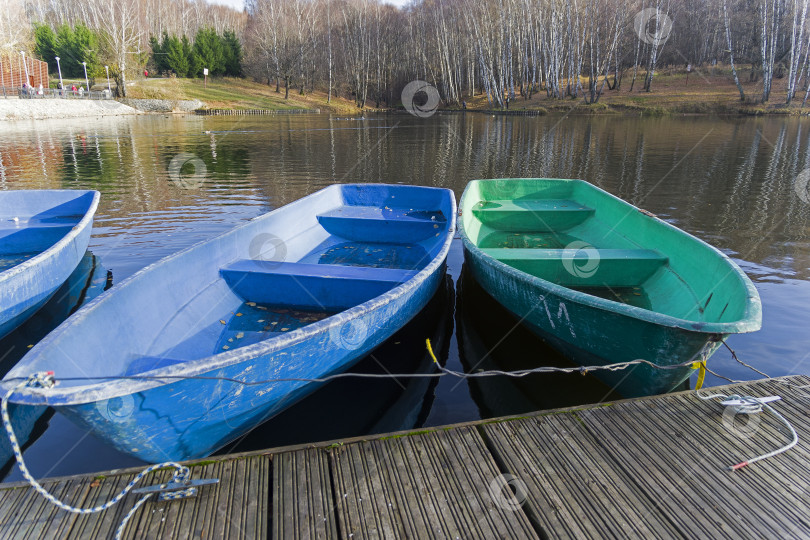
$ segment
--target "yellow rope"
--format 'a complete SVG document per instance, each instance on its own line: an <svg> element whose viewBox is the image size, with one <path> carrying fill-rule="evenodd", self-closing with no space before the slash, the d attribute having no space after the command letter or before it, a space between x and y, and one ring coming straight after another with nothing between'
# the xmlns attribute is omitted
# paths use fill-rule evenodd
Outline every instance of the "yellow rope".
<svg viewBox="0 0 810 540"><path fill-rule="evenodd" d="M426 339L427 349L434 363L438 364L438 361L432 349L430 339Z"/></svg>
<svg viewBox="0 0 810 540"><path fill-rule="evenodd" d="M705 379L706 371L706 360L699 362L693 363L692 368L695 369L699 369L698 379L696 383L695 390L701 389Z"/></svg>

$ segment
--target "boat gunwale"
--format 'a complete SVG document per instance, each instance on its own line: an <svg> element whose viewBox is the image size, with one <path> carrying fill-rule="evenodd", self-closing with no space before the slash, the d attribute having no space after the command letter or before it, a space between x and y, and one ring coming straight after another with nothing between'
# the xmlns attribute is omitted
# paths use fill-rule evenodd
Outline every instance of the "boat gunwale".
<svg viewBox="0 0 810 540"><path fill-rule="evenodd" d="M62 190L51 189L47 190L8 190L11 191L24 191L58 193L73 193L78 194L77 198L89 193L93 193L93 197L82 217L71 229L55 243L33 257L19 264L0 272L0 283L28 270L30 268L38 265L50 258L57 252L63 248L81 234L86 228L88 224L92 224L100 199L100 192L96 190Z"/></svg>
<svg viewBox="0 0 810 540"><path fill-rule="evenodd" d="M560 285L517 269L487 254L473 242L465 232L463 215L457 225L465 249L497 270L510 275L521 281L575 303L658 325L699 333L714 334L742 333L755 331L761 328L761 300L754 284L741 268L723 252L697 237L655 216L646 214L637 207L587 181L578 179L524 178L504 178L502 179L481 179L471 180L466 186L458 205L463 211L466 198L472 196L470 189L472 184L491 182L539 180L585 185L631 211L641 213L642 217L686 236L710 250L728 266L730 271L724 279L734 273L741 281L747 294L747 299L743 316L736 321L724 322L708 322L685 319L595 296Z"/></svg>
<svg viewBox="0 0 810 540"><path fill-rule="evenodd" d="M436 254L425 267L410 279L382 294L363 303L301 328L243 347L156 369L131 376L114 375L90 384L63 387L55 386L48 389L28 387L18 388L9 399L13 403L32 405L67 406L86 404L131 394L170 384L267 355L304 341L316 335L327 333L333 328L359 318L388 304L424 283L445 261L457 227L456 219L457 207L453 191L446 188L422 186L410 186L422 189L442 191L448 196L451 212L447 222L446 237ZM178 252L158 260L139 270L115 286L117 290L131 286L156 267L171 263L178 258L207 244L237 234L241 230L280 212L302 204L310 197L328 190L340 190L344 186L399 186L399 184L370 183L366 184L333 184L287 204L255 217L219 235L196 243ZM28 354L40 353L37 349L47 349L56 338L68 328L79 323L98 305L115 297L113 288L108 294L103 294L94 299L37 344ZM8 380L4 379L0 383L0 387L7 391L10 387ZM171 379L160 380L161 375ZM138 376L150 378L138 380ZM58 372L55 377L58 382Z"/></svg>

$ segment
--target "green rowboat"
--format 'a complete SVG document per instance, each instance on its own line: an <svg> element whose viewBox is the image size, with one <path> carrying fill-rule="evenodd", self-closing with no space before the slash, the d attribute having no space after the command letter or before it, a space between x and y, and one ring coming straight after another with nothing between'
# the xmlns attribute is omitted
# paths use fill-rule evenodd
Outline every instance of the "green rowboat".
<svg viewBox="0 0 810 540"><path fill-rule="evenodd" d="M467 264L480 286L536 333L582 366L599 365L642 359L664 366L707 359L729 334L757 331L761 326L761 303L756 289L744 272L719 250L584 181L553 179L472 180L467 186L460 202L460 229ZM693 373L690 367L662 371L642 364L616 372L600 371L596 374L624 396L634 397L671 391Z"/></svg>

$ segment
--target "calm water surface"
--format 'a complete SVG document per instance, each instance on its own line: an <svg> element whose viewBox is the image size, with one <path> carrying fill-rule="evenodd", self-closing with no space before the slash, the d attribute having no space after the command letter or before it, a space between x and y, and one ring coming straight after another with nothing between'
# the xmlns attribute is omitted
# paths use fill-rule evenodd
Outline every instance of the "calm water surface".
<svg viewBox="0 0 810 540"><path fill-rule="evenodd" d="M70 289L19 332L0 342L4 374L34 342L83 302L156 260L336 182L393 182L452 188L459 198L469 179L496 177L556 177L584 179L719 247L741 265L758 287L763 303L763 330L727 340L743 359L772 376L796 373L810 374L808 316L810 301L810 207L796 195L795 178L810 165L809 121L779 118L752 119L580 117L507 118L473 114L445 114L426 119L395 115L356 119L321 115L269 118L231 118L171 116L6 123L0 126L0 189L74 188L99 190L102 195L89 252ZM357 380L332 383L227 449L237 451L447 423L617 398L595 378L576 375L540 375L519 381L491 380L484 386L454 380L365 382ZM465 275L460 242L455 242L449 258L447 285L420 316L373 355L393 373L431 369L422 344L429 336L449 369L491 368L518 369L540 365L571 365L520 326ZM55 476L140 464L101 443L60 416L43 410L24 453L35 476ZM714 371L735 379L758 378L721 350L709 362ZM356 371L381 370L375 360L366 358ZM20 479L19 473L6 465L7 481ZM722 384L722 380L710 376L708 384ZM0 464L9 457L0 447Z"/></svg>

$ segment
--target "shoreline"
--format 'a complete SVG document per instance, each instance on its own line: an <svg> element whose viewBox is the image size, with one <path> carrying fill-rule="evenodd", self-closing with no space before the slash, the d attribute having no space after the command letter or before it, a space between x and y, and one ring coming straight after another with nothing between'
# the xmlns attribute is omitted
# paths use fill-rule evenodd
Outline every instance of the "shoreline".
<svg viewBox="0 0 810 540"><path fill-rule="evenodd" d="M114 100L85 100L42 98L44 99L29 99L9 98L0 100L0 121L17 121L49 119L79 118L113 116L132 115L142 114L140 111Z"/></svg>
<svg viewBox="0 0 810 540"><path fill-rule="evenodd" d="M508 109L501 109L478 90L474 96L464 96L466 110L459 104L442 104L430 114L468 112L496 115L539 116L547 114L629 116L671 116L692 115L725 117L772 116L801 117L810 115L810 106L802 108L800 95L788 106L782 96L784 81L775 81L772 100L761 103L761 89L758 83L743 83L746 98L742 101L737 88L724 70L708 71L689 81L685 74L671 69L670 73L657 73L655 85L650 92L632 88L632 81L628 79L622 88L620 80L616 89L605 88L596 104L585 103L586 88L580 89L577 97L552 98L540 87L528 99L516 89ZM0 99L0 121L46 118L65 118L147 113L194 113L200 109L228 111L320 111L325 114L358 117L368 114L408 114L400 100L375 105L370 99L363 109L346 96L328 96L324 91L292 92L285 98L284 90L242 78L219 77L208 80L207 85L198 79L154 78L132 81L127 85L128 97L118 100L94 101L66 99L60 101L55 111L47 99ZM20 108L30 108L35 110L21 112ZM262 114L240 112L232 114Z"/></svg>
<svg viewBox="0 0 810 540"><path fill-rule="evenodd" d="M774 116L797 117L810 116L810 107L804 109L794 108L755 108L742 106L734 108L723 105L715 105L703 103L688 103L675 106L653 106L599 103L592 105L587 104L580 100L576 102L572 101L525 107L511 107L507 109L486 109L469 107L465 110L457 107L440 108L435 112L442 113L452 112L463 113L467 112L509 116L536 116L566 114L582 116L612 115L619 116L639 116L643 115L660 116L733 116L740 117L763 116ZM403 109L390 109L389 111L407 112Z"/></svg>
<svg viewBox="0 0 810 540"><path fill-rule="evenodd" d="M810 108L784 107L753 107L742 104L738 107L729 107L726 103L684 102L674 105L649 106L645 104L609 103L586 104L582 99L548 102L537 100L524 106L514 105L508 109L493 109L486 107L438 107L433 114L487 114L495 116L543 116L547 115L602 116L678 116L731 117L759 117L766 116L803 117L810 116ZM84 100L24 99L0 99L0 121L15 121L119 116L150 114L194 114L199 109L206 110L205 104L199 101L140 99L108 100ZM339 114L343 116L361 117L365 114L410 114L403 107L397 108L367 108ZM281 113L306 112L316 114L312 109L284 109L268 108L257 110L276 111ZM217 107L218 111L242 111L242 107ZM320 114L338 114L327 109Z"/></svg>

